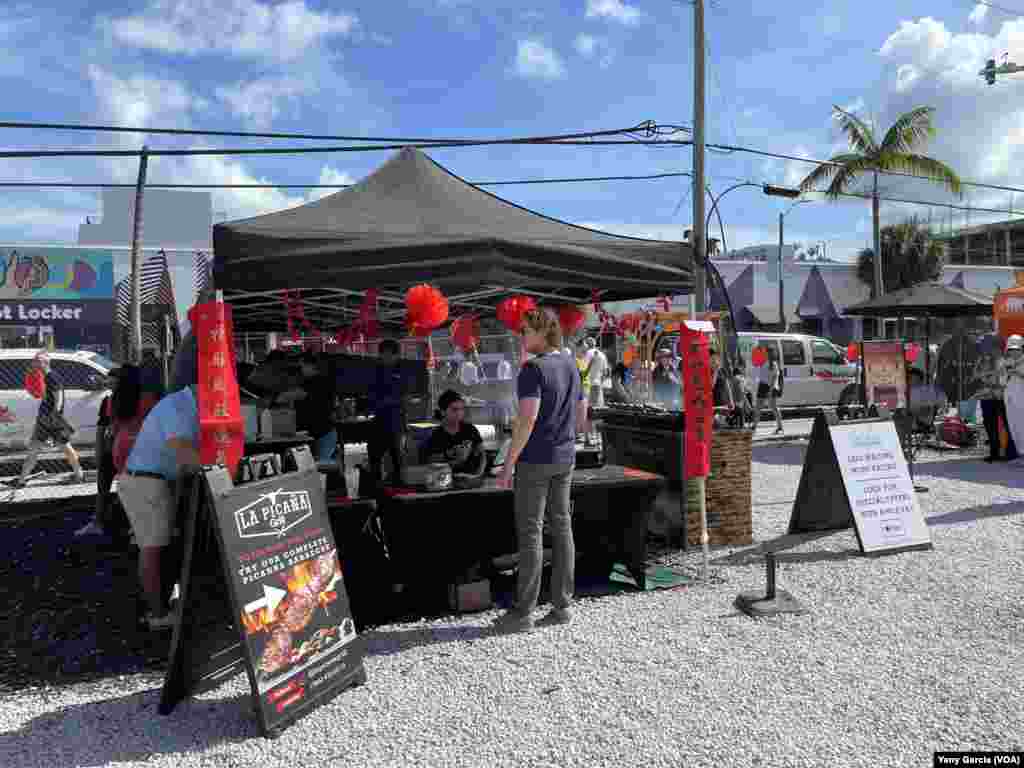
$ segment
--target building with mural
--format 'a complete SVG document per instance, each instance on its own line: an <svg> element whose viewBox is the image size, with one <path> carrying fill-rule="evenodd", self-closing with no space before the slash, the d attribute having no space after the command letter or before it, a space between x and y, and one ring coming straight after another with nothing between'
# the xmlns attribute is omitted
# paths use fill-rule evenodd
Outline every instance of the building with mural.
<svg viewBox="0 0 1024 768"><path fill-rule="evenodd" d="M113 345L114 289L114 256L111 250L52 246L0 246L0 346L33 347L52 343L58 347L90 350L109 355Z"/></svg>

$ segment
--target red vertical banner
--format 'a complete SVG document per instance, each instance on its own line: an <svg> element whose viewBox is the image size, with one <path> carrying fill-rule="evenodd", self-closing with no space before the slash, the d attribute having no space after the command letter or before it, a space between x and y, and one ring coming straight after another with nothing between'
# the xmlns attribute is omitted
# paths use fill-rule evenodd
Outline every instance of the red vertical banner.
<svg viewBox="0 0 1024 768"><path fill-rule="evenodd" d="M197 348L198 386L197 396L200 428L200 460L205 465L219 464L226 467L234 477L244 451L244 426L241 417L239 388L237 378L231 306L216 301L196 305L188 313Z"/></svg>
<svg viewBox="0 0 1024 768"><path fill-rule="evenodd" d="M685 456L684 477L688 479L696 477L706 477L710 471L710 451L713 414L708 336L703 332L691 330L684 323L680 330L680 344L682 356L682 396L685 407Z"/></svg>

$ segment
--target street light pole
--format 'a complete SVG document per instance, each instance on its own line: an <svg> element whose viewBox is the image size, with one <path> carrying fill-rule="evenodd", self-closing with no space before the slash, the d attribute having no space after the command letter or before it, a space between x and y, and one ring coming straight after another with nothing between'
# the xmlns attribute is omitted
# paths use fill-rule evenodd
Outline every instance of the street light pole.
<svg viewBox="0 0 1024 768"><path fill-rule="evenodd" d="M779 232L778 255L779 306L779 311L780 325L783 331L787 330L787 322L784 307L784 279L783 260L784 238L784 217L798 205L813 201L804 199L798 199L784 212L779 212Z"/></svg>

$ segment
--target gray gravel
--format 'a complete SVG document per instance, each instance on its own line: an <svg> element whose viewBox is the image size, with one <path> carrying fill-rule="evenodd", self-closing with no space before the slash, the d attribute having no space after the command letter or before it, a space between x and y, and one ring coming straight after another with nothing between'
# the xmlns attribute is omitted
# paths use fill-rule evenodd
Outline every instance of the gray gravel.
<svg viewBox="0 0 1024 768"><path fill-rule="evenodd" d="M194 766L681 766L931 765L933 749L1024 750L1024 468L926 453L917 479L931 490L919 498L930 522L936 550L869 559L859 557L850 531L812 539L795 546L784 537L806 444L775 444L755 447L755 541L781 547L779 581L811 610L808 615L756 622L737 614L731 604L737 592L763 587L762 546L714 551L714 584L658 593L622 594L580 602L575 624L512 637L489 637L483 629L494 614L385 627L371 636L367 686L343 694L271 742L259 738L242 679L190 702L166 719L156 714L160 677L144 675L17 695L0 702L0 765L10 768L107 765ZM678 564L697 566L699 553L673 556Z"/></svg>

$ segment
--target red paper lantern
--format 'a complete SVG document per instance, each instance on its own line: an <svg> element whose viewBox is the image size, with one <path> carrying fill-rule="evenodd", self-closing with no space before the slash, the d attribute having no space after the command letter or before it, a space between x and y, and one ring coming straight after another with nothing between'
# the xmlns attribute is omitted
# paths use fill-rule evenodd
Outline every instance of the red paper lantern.
<svg viewBox="0 0 1024 768"><path fill-rule="evenodd" d="M452 323L450 329L451 338L456 346L464 352L468 352L479 345L480 337L480 327L479 322L475 316L467 315L455 319Z"/></svg>
<svg viewBox="0 0 1024 768"><path fill-rule="evenodd" d="M449 312L448 301L438 289L426 284L421 284L408 289L406 296L406 304L407 310L406 323L411 333L416 336L423 337L428 335L447 320Z"/></svg>
<svg viewBox="0 0 1024 768"><path fill-rule="evenodd" d="M42 399L45 394L45 375L41 369L37 368L30 369L25 377L24 386L27 392L35 399Z"/></svg>
<svg viewBox="0 0 1024 768"><path fill-rule="evenodd" d="M847 359L851 362L855 362L859 359L860 351L860 344L851 341L847 348Z"/></svg>
<svg viewBox="0 0 1024 768"><path fill-rule="evenodd" d="M904 353L906 362L912 364L917 360L921 349L915 344L910 344L905 346Z"/></svg>
<svg viewBox="0 0 1024 768"><path fill-rule="evenodd" d="M536 308L536 303L533 298L526 296L514 296L505 299L499 303L496 309L497 319L514 333L522 333L523 315L527 312Z"/></svg>
<svg viewBox="0 0 1024 768"><path fill-rule="evenodd" d="M573 336L583 328L586 318L585 312L578 305L563 305L558 307L558 316L562 331L565 336Z"/></svg>
<svg viewBox="0 0 1024 768"><path fill-rule="evenodd" d="M751 357L753 366L758 367L763 366L767 360L767 355L765 350L761 347L755 347Z"/></svg>

